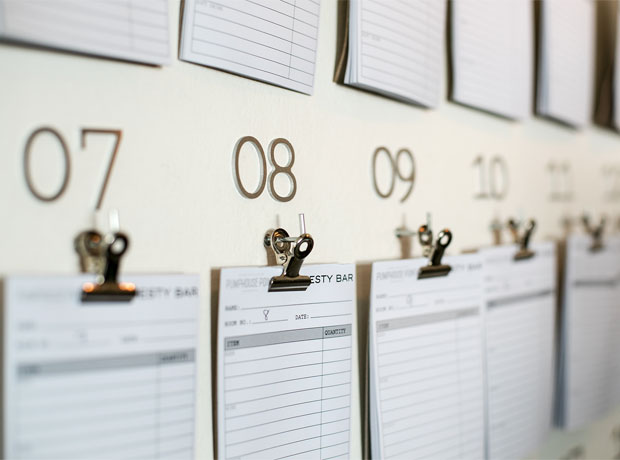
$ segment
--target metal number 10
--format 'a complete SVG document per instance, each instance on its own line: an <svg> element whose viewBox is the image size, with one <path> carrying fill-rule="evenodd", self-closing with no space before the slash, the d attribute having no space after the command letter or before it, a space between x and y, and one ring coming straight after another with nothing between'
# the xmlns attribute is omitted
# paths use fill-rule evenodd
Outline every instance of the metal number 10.
<svg viewBox="0 0 620 460"><path fill-rule="evenodd" d="M486 160L481 154L473 161L473 167L477 170L479 183L477 192L474 197L478 199L490 199L501 200L506 197L508 190L508 168L504 158L498 155L492 157L488 165L488 170L486 167Z"/></svg>

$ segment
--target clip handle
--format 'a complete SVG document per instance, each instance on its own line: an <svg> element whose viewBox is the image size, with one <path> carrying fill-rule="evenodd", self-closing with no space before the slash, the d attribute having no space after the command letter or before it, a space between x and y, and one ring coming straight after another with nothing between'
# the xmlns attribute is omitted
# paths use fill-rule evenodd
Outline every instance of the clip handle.
<svg viewBox="0 0 620 460"><path fill-rule="evenodd" d="M426 258L432 253L433 249L433 234L430 225L426 224L420 226L418 230L418 238L419 242L423 249L423 254Z"/></svg>
<svg viewBox="0 0 620 460"><path fill-rule="evenodd" d="M104 265L104 244L103 237L97 230L86 230L77 235L77 236L74 240L74 247L79 256L80 266L82 272L91 273L101 273Z"/></svg>
<svg viewBox="0 0 620 460"><path fill-rule="evenodd" d="M606 216L604 215L602 216L599 224L595 228L591 223L589 216L585 213L582 217L582 221L587 232L591 235L592 239L592 244L590 248L591 251L596 251L602 249L603 245L603 236L606 223Z"/></svg>
<svg viewBox="0 0 620 460"><path fill-rule="evenodd" d="M112 240L107 247L106 256L106 261L103 273L103 282L117 284L118 275L121 256L127 251L129 243L128 237L124 234L119 232L114 234Z"/></svg>
<svg viewBox="0 0 620 460"><path fill-rule="evenodd" d="M530 240L533 233L536 227L536 223L534 219L530 219L525 229L525 232L522 239L521 240L521 249L527 250L529 247Z"/></svg>
<svg viewBox="0 0 620 460"><path fill-rule="evenodd" d="M310 277L301 275L300 274L304 259L310 254L314 246L314 241L311 235L305 232L305 220L302 213L300 216L300 227L302 231L299 237L290 237L288 233L283 229L269 230L264 237L264 245L272 251L279 265L283 265L283 270L281 275L272 277L269 284L268 292L283 291L305 291L311 283Z"/></svg>
<svg viewBox="0 0 620 460"><path fill-rule="evenodd" d="M436 243L432 251L430 258L430 264L434 266L440 265L445 251L452 239L452 234L449 229L445 229L439 232Z"/></svg>
<svg viewBox="0 0 620 460"><path fill-rule="evenodd" d="M445 229L439 232L436 242L432 247L428 265L419 269L418 274L418 279L431 278L446 276L451 270L451 266L442 264L442 259L445 251L452 239L452 234L449 229Z"/></svg>
<svg viewBox="0 0 620 460"><path fill-rule="evenodd" d="M82 302L129 302L136 294L136 289L134 283L118 283L118 276L121 257L127 251L129 244L129 239L125 234L118 232L107 237L105 252L105 259L103 271L98 276L97 284L91 283L85 283L82 292Z"/></svg>

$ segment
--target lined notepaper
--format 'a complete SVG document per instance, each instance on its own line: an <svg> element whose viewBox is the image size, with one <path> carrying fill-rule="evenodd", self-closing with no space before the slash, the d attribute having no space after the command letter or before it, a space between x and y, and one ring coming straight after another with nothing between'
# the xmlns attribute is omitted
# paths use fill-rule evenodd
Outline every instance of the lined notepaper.
<svg viewBox="0 0 620 460"><path fill-rule="evenodd" d="M353 265L318 265L304 267L303 273L312 277L313 283L305 292L268 292L269 278L282 272L277 268L255 268L223 269L221 273L218 333L218 458L278 458L343 459L349 457L352 427L351 418L352 388L356 384L352 379L355 294L354 269Z"/></svg>
<svg viewBox="0 0 620 460"><path fill-rule="evenodd" d="M454 0L452 4L452 53L453 87L452 96L455 101L511 118L520 119L527 117L531 110L533 91L533 19L532 2L528 0Z"/></svg>
<svg viewBox="0 0 620 460"><path fill-rule="evenodd" d="M170 63L169 17L168 2L164 0L129 0L125 1L105 0L94 2L75 0L0 0L0 38L26 42L70 51L150 64L166 64Z"/></svg>
<svg viewBox="0 0 620 460"><path fill-rule="evenodd" d="M578 429L594 421L608 412L616 404L620 403L620 366L618 360L620 353L620 336L617 331L620 321L620 309L618 305L620 290L620 238L606 238L603 250L592 252L590 248L592 241L590 236L574 235L567 240L566 266L563 309L560 395L561 393L560 418L564 427L570 430Z"/></svg>
<svg viewBox="0 0 620 460"><path fill-rule="evenodd" d="M613 125L616 129L620 130L620 31L617 30L620 28L620 8L616 8L616 24L617 26L615 30L615 52L614 59L615 57L614 65L612 89L613 99L612 103Z"/></svg>
<svg viewBox="0 0 620 460"><path fill-rule="evenodd" d="M138 296L129 303L109 302L82 304L79 299L83 277L10 277L5 281L4 442L4 458L188 458L194 458L194 424L196 405L196 377L199 301L197 276L172 275L168 276L137 276L130 279L138 285Z"/></svg>
<svg viewBox="0 0 620 460"><path fill-rule="evenodd" d="M481 250L485 271L486 313L486 342L488 449L490 459L521 459L530 454L546 440L552 426L553 416L553 393L555 381L555 358L556 254L553 242L530 246L535 254L533 258L515 261L514 256L518 249L516 245L500 246Z"/></svg>
<svg viewBox="0 0 620 460"><path fill-rule="evenodd" d="M180 56L183 60L216 68L270 83L307 94L312 94L316 59L320 5L319 0L296 0L292 2L280 0L229 0L223 1L201 0L185 0Z"/></svg>
<svg viewBox="0 0 620 460"><path fill-rule="evenodd" d="M372 276L369 333L370 337L369 382L370 424L372 458L434 459L441 458L484 458L484 411L482 263L477 255L444 258L452 267L452 272L446 277L417 280L418 269L429 262L425 259L418 259L373 263Z"/></svg>
<svg viewBox="0 0 620 460"><path fill-rule="evenodd" d="M432 0L416 0L405 2L388 2L377 0L352 0L349 5L349 25L347 66L344 83L409 102L436 108L439 102L443 75L445 40L445 2Z"/></svg>
<svg viewBox="0 0 620 460"><path fill-rule="evenodd" d="M539 113L577 127L584 126L591 119L594 86L595 2L591 0L542 0L541 5L541 23L540 38L537 107Z"/></svg>

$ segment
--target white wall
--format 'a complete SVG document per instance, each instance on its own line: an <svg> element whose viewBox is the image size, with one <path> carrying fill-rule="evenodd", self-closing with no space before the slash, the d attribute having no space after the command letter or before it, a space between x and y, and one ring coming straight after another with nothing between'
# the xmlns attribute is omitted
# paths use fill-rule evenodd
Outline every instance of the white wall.
<svg viewBox="0 0 620 460"><path fill-rule="evenodd" d="M392 231L404 221L413 229L424 221L426 211L431 211L435 227L449 226L455 235L450 252L491 243L488 226L493 217L535 217L539 222L536 238L561 235L560 217L566 212L576 215L585 210L617 216L619 204L603 200L602 167L607 164L620 164L620 136L592 127L579 132L536 117L518 124L444 101L438 110L423 110L332 83L336 50L336 0L323 0L314 96L310 97L174 59L170 67L158 68L0 44L0 223L0 273L75 273L78 260L72 248L73 237L92 223L95 202L107 164L112 138L90 137L87 150L80 149L80 128L122 128L123 137L102 210L119 209L122 228L130 235L132 244L122 270L136 272L196 272L202 274L203 308L200 345L203 358L210 353L210 272L214 267L264 264L266 259L261 243L265 230L277 224L297 232L297 213L305 212L308 229L316 243L310 262L352 262L397 257L400 247ZM243 199L234 187L231 156L237 139L247 135L256 136L266 147L274 137L289 138L296 150L297 195L290 203L277 203L266 192L256 200ZM71 151L72 172L67 192L59 200L49 204L35 200L25 185L22 165L24 145L31 131L43 125L52 125L66 137ZM406 203L399 203L398 192L390 199L380 199L373 190L370 170L373 150L382 144L394 151L407 146L416 155L417 177L414 192ZM475 200L473 159L480 154L503 154L510 169L510 191L503 202ZM205 359L201 362L198 422L198 458L211 457L210 363ZM549 160L568 160L575 174L575 200L569 204L550 202L547 168ZM33 177L42 190L53 190L61 177L56 149L45 150L43 141L33 156ZM605 438L605 453L614 446L605 427L573 437L558 434L541 455L558 456L580 439ZM170 8L175 51L181 2L172 0ZM248 185L256 166L253 156L247 155Z"/></svg>

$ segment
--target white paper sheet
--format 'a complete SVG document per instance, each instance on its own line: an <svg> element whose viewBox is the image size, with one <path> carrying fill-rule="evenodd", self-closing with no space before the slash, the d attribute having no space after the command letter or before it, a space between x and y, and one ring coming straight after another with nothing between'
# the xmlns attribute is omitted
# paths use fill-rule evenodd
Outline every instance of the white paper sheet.
<svg viewBox="0 0 620 460"><path fill-rule="evenodd" d="M125 1L107 0L92 1L72 0L0 0L0 38L26 42L49 47L119 59L159 65L170 63L169 9L167 0L129 0Z"/></svg>
<svg viewBox="0 0 620 460"><path fill-rule="evenodd" d="M533 93L533 3L528 0L454 0L452 4L452 45L453 99L458 102L502 115L510 118L523 119L531 113Z"/></svg>
<svg viewBox="0 0 620 460"><path fill-rule="evenodd" d="M199 302L198 277L180 275L160 276L131 276L139 295L129 303L80 303L80 291L84 277L66 276L36 277L10 277L4 281L4 383L4 458L90 458L194 458L194 425L196 396L196 366Z"/></svg>
<svg viewBox="0 0 620 460"><path fill-rule="evenodd" d="M282 272L280 268L234 268L221 270L218 330L218 373L217 377L218 411L218 458L313 458L320 459L349 457L352 427L351 418L351 388L359 383L352 380L355 332L355 269L353 265L310 265L303 268L302 273L311 276L313 282L305 292L268 292L269 278Z"/></svg>
<svg viewBox="0 0 620 460"><path fill-rule="evenodd" d="M604 250L596 252L590 252L591 236L575 235L568 238L567 245L562 326L561 374L560 391L562 397L560 407L560 421L566 429L573 430L581 428L601 417L620 402L620 336L618 332L620 328L620 238L606 238Z"/></svg>
<svg viewBox="0 0 620 460"><path fill-rule="evenodd" d="M620 130L620 8L617 8L615 47L615 65L613 75L613 123L616 129Z"/></svg>
<svg viewBox="0 0 620 460"><path fill-rule="evenodd" d="M463 458L482 459L484 454L483 293L482 262L478 254L444 258L444 262L452 266L452 270L447 277L417 280L418 269L427 263L426 259L391 261L373 263L372 273L369 330L370 338L369 393L372 458L390 459L394 458L413 459Z"/></svg>
<svg viewBox="0 0 620 460"><path fill-rule="evenodd" d="M320 0L298 0L291 2L276 0L185 0L180 55L183 60L216 68L311 95L313 88L319 25Z"/></svg>
<svg viewBox="0 0 620 460"><path fill-rule="evenodd" d="M542 114L577 127L586 125L591 119L594 85L595 25L595 2L591 0L541 0L541 24L539 56L537 111Z"/></svg>
<svg viewBox="0 0 620 460"><path fill-rule="evenodd" d="M480 251L484 263L486 300L486 363L487 385L488 459L523 459L545 441L552 427L555 377L555 327L556 295L556 254L554 242L530 245L535 254L533 258L515 261L514 256L518 249L514 244L484 249Z"/></svg>
<svg viewBox="0 0 620 460"><path fill-rule="evenodd" d="M431 0L394 1L367 0L352 0L349 5L349 46L345 83L409 102L435 108L439 104L442 81L444 72L446 2Z"/></svg>

